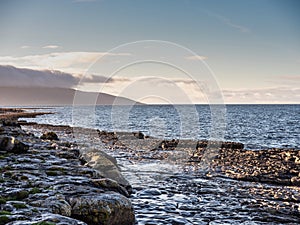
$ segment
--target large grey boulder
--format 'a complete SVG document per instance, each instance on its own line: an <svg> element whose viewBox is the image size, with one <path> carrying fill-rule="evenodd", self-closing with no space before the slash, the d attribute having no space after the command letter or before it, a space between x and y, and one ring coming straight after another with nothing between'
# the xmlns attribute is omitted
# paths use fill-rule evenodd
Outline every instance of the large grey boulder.
<svg viewBox="0 0 300 225"><path fill-rule="evenodd" d="M129 199L118 193L111 192L106 194L96 195L87 195L75 197L70 197L68 201L69 201L72 208L72 217L81 221L83 221L90 225L131 225L135 224L135 220L134 211L131 203Z"/></svg>
<svg viewBox="0 0 300 225"><path fill-rule="evenodd" d="M86 160L88 166L99 171L102 176L116 181L117 182L121 185L125 187L130 191L130 185L128 181L124 178L120 171L119 166L118 168L116 159L109 155L104 152L97 149L89 148L91 149L85 149L81 150L82 157Z"/></svg>

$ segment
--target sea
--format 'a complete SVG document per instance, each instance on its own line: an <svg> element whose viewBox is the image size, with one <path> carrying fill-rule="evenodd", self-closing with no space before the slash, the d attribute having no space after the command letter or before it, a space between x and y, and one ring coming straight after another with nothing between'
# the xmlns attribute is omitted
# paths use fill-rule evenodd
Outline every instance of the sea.
<svg viewBox="0 0 300 225"><path fill-rule="evenodd" d="M147 135L163 139L194 139L192 140L213 139L240 142L244 143L246 149L293 148L300 149L300 105L192 105L145 105L123 106L99 106L73 106L44 107L32 109L34 111L45 111L54 112L54 114L41 116L31 119L27 119L27 121L57 125L67 125L80 127L91 128L108 131L124 131L133 132L140 131Z"/></svg>

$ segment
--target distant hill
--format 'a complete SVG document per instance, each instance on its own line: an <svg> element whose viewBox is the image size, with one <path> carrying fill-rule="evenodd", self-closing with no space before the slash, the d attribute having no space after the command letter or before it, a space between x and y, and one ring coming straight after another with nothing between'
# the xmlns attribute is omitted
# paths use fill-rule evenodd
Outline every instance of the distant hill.
<svg viewBox="0 0 300 225"><path fill-rule="evenodd" d="M114 104L121 105L126 105L141 104L129 99L122 97L118 97L104 93L88 92L77 91L73 89L63 88L55 88L33 87L0 87L0 106L10 106L23 105L21 106L30 105L72 105L74 100L74 96L76 96L76 104L87 105L95 105L93 104L102 105L110 105Z"/></svg>

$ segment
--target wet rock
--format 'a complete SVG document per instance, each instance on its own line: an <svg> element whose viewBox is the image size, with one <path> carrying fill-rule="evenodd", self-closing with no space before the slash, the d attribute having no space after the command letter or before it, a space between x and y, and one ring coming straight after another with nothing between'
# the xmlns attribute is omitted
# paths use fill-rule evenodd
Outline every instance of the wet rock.
<svg viewBox="0 0 300 225"><path fill-rule="evenodd" d="M227 149L242 149L244 148L244 144L237 142L226 142L214 141L202 140L197 142L196 149L210 148Z"/></svg>
<svg viewBox="0 0 300 225"><path fill-rule="evenodd" d="M3 126L16 127L20 127L20 124L15 120L5 120L3 121L2 122Z"/></svg>
<svg viewBox="0 0 300 225"><path fill-rule="evenodd" d="M86 223L76 219L68 217L73 216L73 211L82 216L87 218L87 221L99 221L95 224L101 224L103 216L105 224L134 224L134 213L129 199L124 196L129 196L128 190L129 184L122 175L119 170L116 159L103 152L99 152L95 155L91 153L90 164L94 163L104 171L99 171L87 165L82 165L83 161L79 158L84 158L80 148L76 144L67 142L55 142L55 145L51 142L44 141L23 131L20 127L8 126L1 126L0 147L0 224L22 225L29 224L35 225L40 224L50 225L54 224L65 225L86 225ZM44 134L44 138L51 140L57 140L57 134L51 131ZM72 208L81 204L89 208ZM114 180L105 177L106 173L116 179ZM18 153L18 155L14 154L6 154L9 153ZM72 204L68 199L73 199ZM65 131L66 127L60 127ZM102 216L98 212L103 212Z"/></svg>
<svg viewBox="0 0 300 225"><path fill-rule="evenodd" d="M115 144L118 140L117 134L114 132L110 132L97 130L97 132L102 142L108 144Z"/></svg>
<svg viewBox="0 0 300 225"><path fill-rule="evenodd" d="M191 225L191 223L189 223L186 219L182 219L174 218L175 219L171 219L170 222L172 225Z"/></svg>
<svg viewBox="0 0 300 225"><path fill-rule="evenodd" d="M93 184L97 187L100 187L109 190L113 190L122 194L127 197L129 197L129 193L127 191L124 187L119 185L116 181L108 178L102 178L100 179L93 179L91 180Z"/></svg>
<svg viewBox="0 0 300 225"><path fill-rule="evenodd" d="M138 132L133 132L133 134L136 138L141 139L145 139L145 135L140 131Z"/></svg>
<svg viewBox="0 0 300 225"><path fill-rule="evenodd" d="M40 138L42 139L49 140L59 140L59 139L56 133L54 132L48 132L44 133Z"/></svg>
<svg viewBox="0 0 300 225"><path fill-rule="evenodd" d="M155 188L151 189L146 189L140 192L139 195L142 195L140 196L145 195L153 195L153 196L157 195L161 195L161 192L157 189L153 189Z"/></svg>
<svg viewBox="0 0 300 225"><path fill-rule="evenodd" d="M76 218L89 224L90 225L133 225L135 222L135 218L133 208L130 201L122 195L115 193L110 194L94 195L90 195L75 197L71 197L69 200L70 204L72 207L72 217Z"/></svg>
<svg viewBox="0 0 300 225"><path fill-rule="evenodd" d="M25 153L28 151L29 147L29 146L23 143L14 137L8 136L10 137L4 136L6 137L0 137L0 151L5 151L3 152L19 154Z"/></svg>
<svg viewBox="0 0 300 225"><path fill-rule="evenodd" d="M177 146L179 142L179 140L178 140L172 139L174 140L164 140L159 144L158 149L167 150L174 150Z"/></svg>
<svg viewBox="0 0 300 225"><path fill-rule="evenodd" d="M29 219L20 221L16 221L8 223L6 224L9 225L55 225L87 225L87 224L81 221L71 218L56 214L46 213L42 214L42 215L34 217L29 220Z"/></svg>
<svg viewBox="0 0 300 225"><path fill-rule="evenodd" d="M86 149L82 151L82 155L87 162L87 165L93 168L94 169L98 170L103 177L106 177L116 181L117 182L121 185L125 187L126 187L127 191L129 191L130 187L130 185L120 172L120 171L116 163L116 159L115 159L102 151L95 149L89 148L91 149Z"/></svg>
<svg viewBox="0 0 300 225"><path fill-rule="evenodd" d="M46 199L45 200L41 206L49 209L53 214L57 214L70 217L71 215L71 208L70 204L66 201L64 196L60 195L55 195L57 196L53 196L49 197Z"/></svg>
<svg viewBox="0 0 300 225"><path fill-rule="evenodd" d="M14 189L6 191L4 197L5 195L8 199L21 200L22 200L28 197L29 196L29 192L28 191L21 188L16 188L18 189Z"/></svg>
<svg viewBox="0 0 300 225"><path fill-rule="evenodd" d="M220 149L219 153L210 166L216 171L223 173L225 173L228 177L236 179L253 181L258 182L264 182L276 184L287 185L299 185L299 180L298 176L300 172L300 166L297 162L297 159L299 152L298 150L288 149L270 149L254 151L247 150L233 149Z"/></svg>
<svg viewBox="0 0 300 225"><path fill-rule="evenodd" d="M299 187L300 185L300 177L296 176L298 177L292 177L291 179L291 183L294 185Z"/></svg>

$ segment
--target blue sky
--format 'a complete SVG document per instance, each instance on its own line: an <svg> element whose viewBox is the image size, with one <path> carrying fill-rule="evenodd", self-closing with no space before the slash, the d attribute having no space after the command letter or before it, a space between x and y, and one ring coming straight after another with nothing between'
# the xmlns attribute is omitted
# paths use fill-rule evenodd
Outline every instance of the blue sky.
<svg viewBox="0 0 300 225"><path fill-rule="evenodd" d="M221 90L224 91L225 102L292 102L299 103L300 95L300 2L296 0L254 0L250 1L232 0L213 0L209 1L193 0L162 0L158 1L134 0L129 1L123 0L50 0L0 0L0 65L11 65L18 67L41 70L46 69L52 69L70 73L83 72L95 58L115 47L125 43L141 40L161 40L173 42L186 47L202 57L214 73ZM120 83L110 85L107 91L116 94L113 88L119 89ZM86 85L82 88L93 90L93 85ZM58 57L56 61L46 61L50 58ZM84 62L77 61L84 56ZM139 74L143 68L138 68ZM270 93L266 97L263 93ZM64 60L68 62L63 65Z"/></svg>

